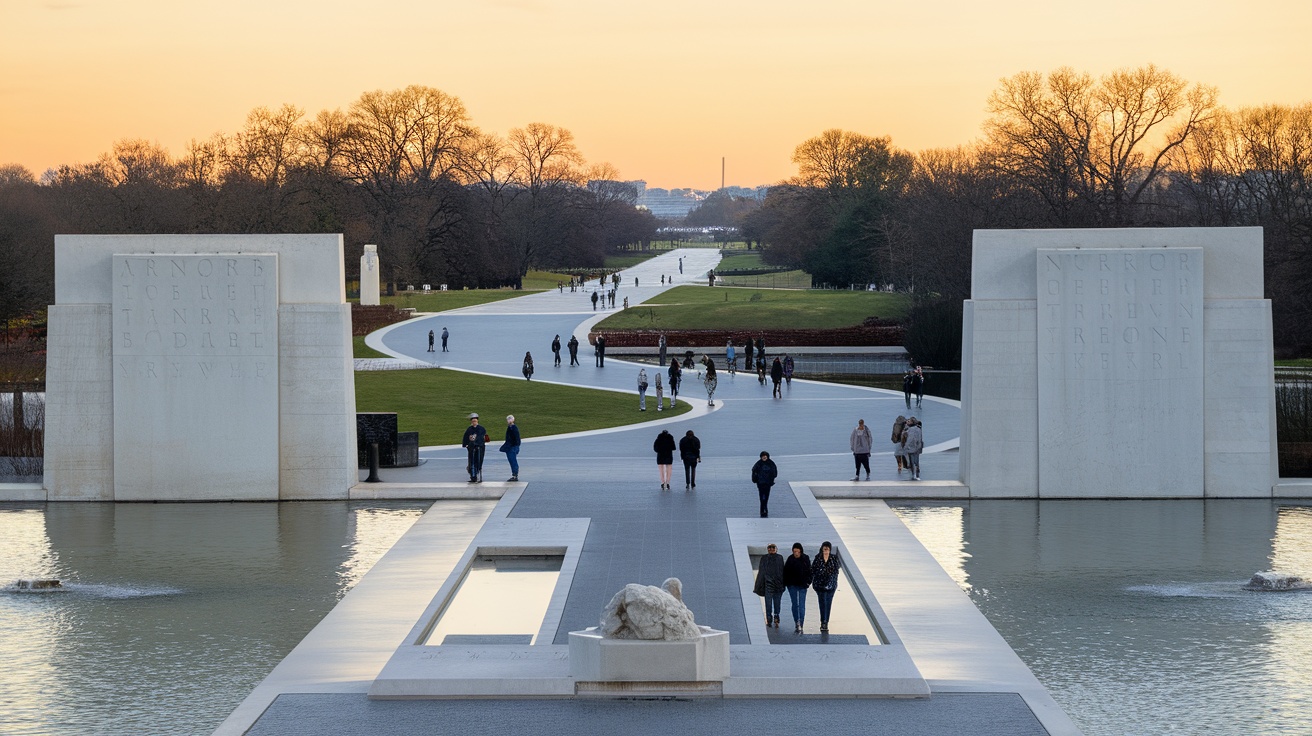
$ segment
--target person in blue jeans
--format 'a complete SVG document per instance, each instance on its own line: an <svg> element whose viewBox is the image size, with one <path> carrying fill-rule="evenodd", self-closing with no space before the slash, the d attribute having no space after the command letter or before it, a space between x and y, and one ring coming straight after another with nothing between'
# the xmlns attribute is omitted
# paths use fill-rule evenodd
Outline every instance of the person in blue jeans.
<svg viewBox="0 0 1312 736"><path fill-rule="evenodd" d="M784 584L789 594L795 627L795 633L802 634L804 626L806 593L811 581L811 560L804 552L803 546L799 543L795 543L792 547L792 554L784 561L783 578Z"/></svg>
<svg viewBox="0 0 1312 736"><path fill-rule="evenodd" d="M811 584L817 595L821 621L820 629L821 633L828 633L828 626L834 593L836 592L839 575L839 565L837 559L832 554L832 545L828 540L821 544L820 552L812 563L811 574Z"/></svg>
<svg viewBox="0 0 1312 736"><path fill-rule="evenodd" d="M514 415L507 415L506 420L508 425L504 443L499 449L506 454L513 475L508 479L508 483L518 481L518 466L517 457L521 444L520 431L516 424Z"/></svg>
<svg viewBox="0 0 1312 736"><path fill-rule="evenodd" d="M765 616L767 628L773 625L777 629L780 624L781 603L784 589L783 577L784 561L777 551L777 546L771 542L767 547L767 554L762 557L759 563L758 573L754 587L754 592L765 599Z"/></svg>

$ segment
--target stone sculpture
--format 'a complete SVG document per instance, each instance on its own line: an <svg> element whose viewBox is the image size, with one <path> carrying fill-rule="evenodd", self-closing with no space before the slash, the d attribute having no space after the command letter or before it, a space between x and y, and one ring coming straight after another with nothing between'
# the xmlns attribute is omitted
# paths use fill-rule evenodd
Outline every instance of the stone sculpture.
<svg viewBox="0 0 1312 736"><path fill-rule="evenodd" d="M1259 592L1280 592L1302 590L1312 587L1301 577L1288 574L1269 571L1255 573L1247 584L1243 586L1243 590Z"/></svg>
<svg viewBox="0 0 1312 736"><path fill-rule="evenodd" d="M681 600L681 582L676 578L668 578L660 587L637 584L629 584L615 594L602 612L599 628L604 638L676 641L698 640L702 635L702 629L695 623L693 614Z"/></svg>

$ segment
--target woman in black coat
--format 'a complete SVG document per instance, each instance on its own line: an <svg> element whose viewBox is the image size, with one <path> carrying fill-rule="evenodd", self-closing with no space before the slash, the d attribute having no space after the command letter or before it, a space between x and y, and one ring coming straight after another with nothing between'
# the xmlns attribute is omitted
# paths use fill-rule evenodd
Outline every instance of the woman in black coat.
<svg viewBox="0 0 1312 736"><path fill-rule="evenodd" d="M700 455L701 443L692 430L688 430L685 435L679 442L678 446L685 471L685 489L696 489L695 474L697 464L701 461Z"/></svg>
<svg viewBox="0 0 1312 736"><path fill-rule="evenodd" d="M669 490L672 474L673 454L676 448L676 444L672 435L666 430L661 430L652 447L657 457L657 461L661 482L661 490Z"/></svg>
<svg viewBox="0 0 1312 736"><path fill-rule="evenodd" d="M804 627L805 605L807 589L811 583L811 560L804 552L803 546L799 543L794 543L791 555L785 559L783 571L783 582L789 594L795 626L795 633L802 633Z"/></svg>

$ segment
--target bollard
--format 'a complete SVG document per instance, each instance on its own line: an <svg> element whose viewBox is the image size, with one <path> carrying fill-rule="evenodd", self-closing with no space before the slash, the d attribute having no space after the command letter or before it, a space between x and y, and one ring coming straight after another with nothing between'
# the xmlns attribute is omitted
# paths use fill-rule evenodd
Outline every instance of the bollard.
<svg viewBox="0 0 1312 736"><path fill-rule="evenodd" d="M380 458L379 442L370 442L368 452L369 474L365 481L368 483L376 483L381 482L378 473Z"/></svg>

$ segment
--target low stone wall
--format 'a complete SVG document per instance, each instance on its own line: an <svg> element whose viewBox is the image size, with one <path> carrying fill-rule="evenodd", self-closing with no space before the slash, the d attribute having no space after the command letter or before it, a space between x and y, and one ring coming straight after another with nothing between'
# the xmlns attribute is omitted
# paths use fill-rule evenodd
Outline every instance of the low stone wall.
<svg viewBox="0 0 1312 736"><path fill-rule="evenodd" d="M767 350L791 346L834 347L902 346L904 339L904 327L890 322L832 329L725 330L721 329L693 330L602 330L589 332L589 343L594 344L598 335L605 335L607 349L617 347L655 347L661 334L665 334L668 345L677 345L689 348L721 348L730 340L740 349L748 338L764 338Z"/></svg>

